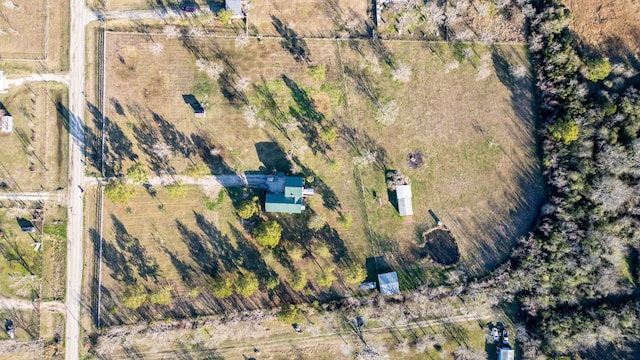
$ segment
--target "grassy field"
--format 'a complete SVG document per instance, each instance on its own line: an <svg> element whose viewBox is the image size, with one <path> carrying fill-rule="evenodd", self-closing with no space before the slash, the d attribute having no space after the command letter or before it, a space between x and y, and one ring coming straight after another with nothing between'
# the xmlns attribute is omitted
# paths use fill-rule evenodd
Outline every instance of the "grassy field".
<svg viewBox="0 0 640 360"><path fill-rule="evenodd" d="M68 1L59 1L52 3L48 0L13 0L4 2L0 8L0 69L7 71L9 74L26 73L37 71L54 72L68 69L69 25L69 10ZM28 60L41 60L35 63Z"/></svg>
<svg viewBox="0 0 640 360"><path fill-rule="evenodd" d="M20 192L43 191L53 191L67 183L67 155L68 133L65 127L67 122L64 116L58 111L58 107L62 108L66 106L67 100L67 88L59 85L48 85L44 83L31 83L24 86L13 88L6 94L0 95L0 101L13 117L14 125L14 133L0 135L3 145L0 151L0 175L2 182L6 183L5 191Z"/></svg>
<svg viewBox="0 0 640 360"><path fill-rule="evenodd" d="M3 40L0 43L0 55L4 58L42 59L45 55L45 48L46 30L47 22L44 20L47 15L47 0L16 0L4 2L0 11L0 35Z"/></svg>
<svg viewBox="0 0 640 360"><path fill-rule="evenodd" d="M570 26L586 53L597 51L603 53L615 62L621 62L637 69L639 68L640 57L638 53L640 45L637 40L640 29L639 23L640 19L640 5L637 1L627 0L588 0L584 1L568 0L566 4L572 14Z"/></svg>
<svg viewBox="0 0 640 360"><path fill-rule="evenodd" d="M420 232L436 225L429 209L449 228L460 246L461 268L472 276L484 274L506 260L517 237L527 231L535 219L543 190L535 144L532 94L526 50L519 46L480 46L428 43L423 46L411 42L327 41L262 39L238 46L236 39L194 38L168 39L164 37L109 33L107 37L107 87L106 162L109 174L121 174L134 162L144 162L156 173L183 173L192 163L206 162L213 173L280 170L311 176L318 195L310 200L305 216L273 216L285 229L277 257L265 256L252 271L288 279L292 270L308 270L312 293L287 292L271 299L265 290L234 305L238 308L268 306L281 301L321 299L347 293L340 281L327 291L312 284L319 265L342 267L351 260L364 264L367 258L384 255L388 264L401 275L401 289L442 282L446 277L422 259ZM161 188L154 199L142 191L126 206L107 205L105 237L113 243L114 257L109 269L119 268L107 288L114 300L128 283L142 282L153 292L153 272L162 279L158 284L172 288L174 294L187 294L192 288L207 287L203 277L191 284L179 274L178 268L197 269L209 260L171 246L201 238L221 248L230 262L220 267L225 274L248 265L237 252L243 245L257 251L244 228L235 219L231 202L217 212L205 212L200 194L192 188L185 200L168 200ZM399 218L385 186L384 169L398 169L412 182L414 217ZM89 155L95 163L99 162L99 124L95 121L89 131ZM315 234L304 225L311 213L321 215L329 225ZM311 250L315 242L327 243L333 256L318 261ZM189 104L194 98L208 111L205 119L196 119ZM425 164L415 169L409 168L409 152L421 151ZM286 249L297 244L308 252L299 261L288 255ZM340 214L350 214L354 222L348 229L337 223ZM193 312L210 311L217 307L203 301ZM152 260L131 259L130 245L139 248L138 254ZM230 193L236 206L242 193ZM150 308L148 318L160 318ZM338 136L336 140L327 135L334 131ZM511 75L519 67L521 76ZM136 270L136 264L149 264ZM172 264L170 254L177 255Z"/></svg>

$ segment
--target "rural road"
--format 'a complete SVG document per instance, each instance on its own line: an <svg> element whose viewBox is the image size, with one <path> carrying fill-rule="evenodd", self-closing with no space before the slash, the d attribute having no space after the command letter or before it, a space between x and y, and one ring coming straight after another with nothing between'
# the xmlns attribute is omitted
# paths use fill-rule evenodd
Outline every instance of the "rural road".
<svg viewBox="0 0 640 360"><path fill-rule="evenodd" d="M220 343L213 349L205 349L189 352L193 354L197 353L212 354L226 356L236 359L238 354L249 353L254 354L253 349L258 349L263 355L278 351L284 346L301 349L311 347L319 343L336 342L336 346L340 346L347 339L359 338L355 331L336 331L313 336L305 336L303 331L302 336L293 336L289 333L272 334L272 336L258 339L252 338L239 341L235 340L230 344ZM392 330L396 332L411 330L420 330L445 324L485 321L495 317L489 312L472 312L467 314L437 319L410 322L403 326L397 326L363 327L361 331L361 339L368 342L375 336L386 335ZM136 348L136 354L146 359L165 359L176 355L175 351L140 351ZM121 356L110 354L102 354L111 359L127 359L131 356ZM301 325L303 329L305 325Z"/></svg>
<svg viewBox="0 0 640 360"><path fill-rule="evenodd" d="M56 198L58 202L61 202L61 198L62 194L57 192L56 193L52 192L21 192L19 193L0 193L0 200L5 200L28 201L43 201L51 199Z"/></svg>
<svg viewBox="0 0 640 360"><path fill-rule="evenodd" d="M69 85L69 74L39 74L33 74L27 77L11 78L6 79L7 86L11 87L15 86L19 86L27 82L57 82Z"/></svg>
<svg viewBox="0 0 640 360"><path fill-rule="evenodd" d="M65 333L65 360L79 360L81 305L81 291L83 267L83 194L78 186L84 181L84 166L82 162L84 158L84 123L83 118L85 111L84 85L85 77L85 50L86 46L85 27L87 23L87 13L84 0L71 0L70 53L69 117L69 173L68 208L66 291L65 303L67 310Z"/></svg>
<svg viewBox="0 0 640 360"><path fill-rule="evenodd" d="M33 302L25 300L21 300L5 298L0 298L0 309L5 310L24 310L28 311L34 309L41 311L47 311L58 312L62 314L66 313L66 308L63 302Z"/></svg>

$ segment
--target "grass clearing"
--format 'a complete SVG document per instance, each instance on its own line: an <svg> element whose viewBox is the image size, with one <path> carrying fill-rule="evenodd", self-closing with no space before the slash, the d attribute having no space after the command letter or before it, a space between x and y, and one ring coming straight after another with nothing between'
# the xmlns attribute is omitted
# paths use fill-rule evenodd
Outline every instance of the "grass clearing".
<svg viewBox="0 0 640 360"><path fill-rule="evenodd" d="M24 192L43 191L54 192L57 188L66 186L68 157L67 152L68 142L67 121L64 115L59 112L57 108L66 108L68 93L67 88L57 84L37 83L29 83L23 86L13 88L6 94L0 95L0 101L13 117L14 129L13 133L0 135L3 145L0 151L0 180L7 185L3 191L18 192Z"/></svg>
<svg viewBox="0 0 640 360"><path fill-rule="evenodd" d="M142 283L152 292L158 285L170 286L176 296L170 308L146 307L136 315L118 311L108 314L109 323L129 322L137 319L186 314L179 297L205 289L189 302L192 313L209 313L232 303L235 309L273 306L281 301L325 299L349 293L339 279L330 289L321 289L315 281L319 267L339 269L349 262L384 255L390 266L399 272L403 290L424 283L440 283L446 279L446 270L433 267L416 256L422 231L435 225L430 209L453 233L460 248L461 266L470 276L482 275L506 259L518 235L526 233L536 217L543 190L535 144L531 78L513 78L508 71L511 66L528 67L527 53L522 46L474 46L475 61L461 61L453 45L430 43L430 50L412 42L309 40L293 43L277 39L249 40L247 47L237 48L233 38L172 38L113 33L107 34L107 122L106 129L108 174L120 174L135 162L145 163L156 173L181 173L194 164L205 161L212 173L281 170L309 177L317 195L309 201L304 215L269 217L284 226L283 238L276 252L260 257L245 229L255 224L239 225L233 209L246 194L230 190L230 201L214 212L208 212L200 191L192 187L184 198L169 199L162 188L153 197L142 191L125 206L106 205L105 238L111 243L112 257L105 260L112 274L103 278L113 303L105 302L106 309L121 308L117 301L128 283ZM179 276L179 268L215 276L249 269L249 259L260 259L251 271L289 279L293 270L306 271L311 289L293 293L284 282L277 297L269 298L264 290L249 298L220 301L211 297L206 279ZM414 217L399 217L386 190L384 169L398 169L412 181ZM89 127L89 157L99 163L99 123ZM187 250L196 246L217 248L219 265ZM309 217L316 214L327 220L327 226L314 233L305 226ZM414 169L408 167L408 153L418 150L425 154L424 166ZM195 119L190 100L182 96L191 94L207 110L205 119ZM333 256L325 259L312 255L315 242L326 242ZM340 136L331 143L318 136L334 126ZM324 79L309 69L308 64L325 64ZM350 214L354 222L348 227L338 224L340 214ZM399 81L394 73L402 62L410 71ZM303 256L293 258L287 254L293 244L302 248ZM163 43L163 56L152 55L151 44ZM395 116L385 125L375 120L395 112Z"/></svg>

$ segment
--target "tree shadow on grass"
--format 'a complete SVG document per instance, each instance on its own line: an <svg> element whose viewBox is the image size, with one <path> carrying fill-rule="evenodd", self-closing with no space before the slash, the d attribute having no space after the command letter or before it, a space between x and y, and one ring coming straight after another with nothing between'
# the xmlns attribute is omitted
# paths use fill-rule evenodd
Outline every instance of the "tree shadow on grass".
<svg viewBox="0 0 640 360"><path fill-rule="evenodd" d="M202 273L214 277L216 276L219 270L219 266L217 257L214 254L211 248L207 245L207 241L200 235L189 229L187 225L176 219L176 224L179 232L188 248L192 258L199 267Z"/></svg>
<svg viewBox="0 0 640 360"><path fill-rule="evenodd" d="M159 266L155 258L148 255L146 250L137 238L128 233L124 225L115 215L111 215L115 236L116 243L122 252L129 254L128 259L128 263L130 263L137 267L137 275L146 280L150 278L157 282L158 278Z"/></svg>
<svg viewBox="0 0 640 360"><path fill-rule="evenodd" d="M255 143L256 152L259 159L263 164L267 173L274 171L279 172L288 172L291 168L291 164L283 150L278 143L275 141L265 142L261 142Z"/></svg>
<svg viewBox="0 0 640 360"><path fill-rule="evenodd" d="M174 124L165 120L162 116L154 112L152 112L153 121L159 126L159 131L165 142L167 144L172 148L174 152L180 154L188 159L194 154L193 144L187 136L176 128Z"/></svg>
<svg viewBox="0 0 640 360"><path fill-rule="evenodd" d="M293 160L296 165L300 168L300 172L306 176L312 176L314 179L313 185L315 189L316 193L320 194L323 200L323 206L332 211L336 211L342 208L338 197L331 187L322 180L322 178L311 169L307 167L296 157Z"/></svg>
<svg viewBox="0 0 640 360"><path fill-rule="evenodd" d="M213 142L209 133L203 131L197 134L193 133L189 136L200 157L208 166L212 174L234 174L232 167L228 165L222 156L220 151Z"/></svg>
<svg viewBox="0 0 640 360"><path fill-rule="evenodd" d="M291 94L296 106L289 106L289 113L298 120L298 125L314 155L319 153L326 157L326 152L328 148L328 144L320 140L320 135L317 127L322 125L325 116L316 109L312 99L309 96L306 91L299 87L295 81L294 81L282 73L282 78L284 82L290 90Z"/></svg>
<svg viewBox="0 0 640 360"><path fill-rule="evenodd" d="M306 62L308 65L311 61L309 57L310 53L309 49L304 39L298 36L296 32L278 18L271 14L272 23L275 29L282 38L280 43L283 48L291 54L296 62Z"/></svg>

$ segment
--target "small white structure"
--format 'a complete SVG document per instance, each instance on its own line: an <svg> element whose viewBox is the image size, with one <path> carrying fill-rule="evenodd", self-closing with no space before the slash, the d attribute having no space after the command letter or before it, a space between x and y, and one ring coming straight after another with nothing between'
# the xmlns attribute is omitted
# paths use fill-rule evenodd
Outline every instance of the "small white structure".
<svg viewBox="0 0 640 360"><path fill-rule="evenodd" d="M397 185L396 188L397 201L399 214L401 216L408 216L413 215L412 204L412 193L410 185Z"/></svg>
<svg viewBox="0 0 640 360"><path fill-rule="evenodd" d="M7 93L8 89L7 83L5 78L4 71L0 71L0 93Z"/></svg>
<svg viewBox="0 0 640 360"><path fill-rule="evenodd" d="M515 360L515 351L510 347L500 347L498 350L497 359L500 360Z"/></svg>
<svg viewBox="0 0 640 360"><path fill-rule="evenodd" d="M397 273L394 271L389 273L378 274L378 283L380 291L383 296L395 295L400 293L399 284Z"/></svg>
<svg viewBox="0 0 640 360"><path fill-rule="evenodd" d="M13 119L11 115L7 114L3 114L0 118L0 132L5 133L9 133L13 132Z"/></svg>

